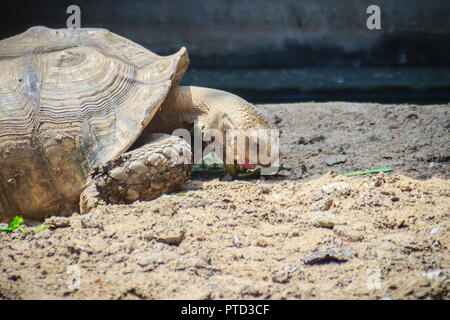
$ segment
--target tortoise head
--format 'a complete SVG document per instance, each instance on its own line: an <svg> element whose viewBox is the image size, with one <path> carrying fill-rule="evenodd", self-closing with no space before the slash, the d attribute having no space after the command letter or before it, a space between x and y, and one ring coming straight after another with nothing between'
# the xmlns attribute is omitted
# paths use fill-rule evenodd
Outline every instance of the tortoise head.
<svg viewBox="0 0 450 320"><path fill-rule="evenodd" d="M224 151L224 158L228 160L225 161L228 172L234 175L247 169L253 169L258 165L264 167L268 167L272 165L272 147L274 143L278 143L275 136L277 132L271 128L267 119L257 111L253 105L240 98L234 101L233 105L226 108L226 116L225 118L229 120L226 126L226 139Z"/></svg>
<svg viewBox="0 0 450 320"><path fill-rule="evenodd" d="M234 175L245 169L252 169L257 165L268 166L272 165L266 158L271 158L271 152L273 144L270 124L264 116L257 112L256 107L234 94L216 89L192 86L180 86L172 88L162 107L164 112L159 114L152 120L151 129L155 132L172 132L179 129L185 129L195 136L200 133L203 137L201 154L206 154L213 150L225 162L228 172Z"/></svg>

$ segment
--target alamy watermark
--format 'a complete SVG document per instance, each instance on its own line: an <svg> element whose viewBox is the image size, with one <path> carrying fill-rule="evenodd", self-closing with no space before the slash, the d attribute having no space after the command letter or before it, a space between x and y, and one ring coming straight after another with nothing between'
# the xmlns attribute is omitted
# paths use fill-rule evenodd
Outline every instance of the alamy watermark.
<svg viewBox="0 0 450 320"><path fill-rule="evenodd" d="M369 30L381 30L381 8L377 5L371 5L367 7L366 13L371 15L367 18L366 25ZM79 6L74 4L67 6L66 13L71 15L66 19L66 25L68 29L74 29L81 28L81 10Z"/></svg>
<svg viewBox="0 0 450 320"><path fill-rule="evenodd" d="M381 10L379 6L377 5L371 5L367 8L366 13L370 15L366 21L366 25L369 30L377 30L381 29Z"/></svg>
<svg viewBox="0 0 450 320"><path fill-rule="evenodd" d="M260 165L260 175L272 175L278 172L280 165L280 149L279 145L280 133L278 129L266 129L250 130L234 129L220 130L216 128L205 129L201 129L196 120L193 125L193 132L184 128L180 128L173 131L171 135L176 136L186 141L192 148L190 153L176 154L175 150L170 148L166 151L170 153L171 159L174 165L187 164L201 165L205 157L212 152L215 154L215 158L219 159L226 165L239 165L245 168L250 168L254 165ZM122 112L119 106L114 102L110 104L115 113L119 113L119 118L126 119L128 116Z"/></svg>
<svg viewBox="0 0 450 320"><path fill-rule="evenodd" d="M71 15L67 18L66 23L66 25L68 29L77 29L81 28L81 10L79 6L75 5L71 5L67 7L66 13Z"/></svg>

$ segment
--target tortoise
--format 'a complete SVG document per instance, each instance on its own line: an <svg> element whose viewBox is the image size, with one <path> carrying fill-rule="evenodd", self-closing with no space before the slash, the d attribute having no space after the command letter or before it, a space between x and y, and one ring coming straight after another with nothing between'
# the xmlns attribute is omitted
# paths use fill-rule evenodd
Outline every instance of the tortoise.
<svg viewBox="0 0 450 320"><path fill-rule="evenodd" d="M229 129L270 129L269 123L250 103L228 92L207 88L179 85L189 63L187 50L183 46L177 53L167 56L160 56L129 40L105 29L90 28L74 29L52 29L44 27L33 27L23 33L0 41L0 218L4 220L16 215L26 218L39 220L51 215L68 215L78 211L84 213L100 204L111 203L130 203L137 200L151 200L180 186L190 178L193 164L180 161L180 157L191 157L191 146L185 140L171 134L178 128L192 129L195 121L203 132L206 128ZM236 173L236 165L226 165L231 175ZM252 165L246 162L237 169Z"/></svg>

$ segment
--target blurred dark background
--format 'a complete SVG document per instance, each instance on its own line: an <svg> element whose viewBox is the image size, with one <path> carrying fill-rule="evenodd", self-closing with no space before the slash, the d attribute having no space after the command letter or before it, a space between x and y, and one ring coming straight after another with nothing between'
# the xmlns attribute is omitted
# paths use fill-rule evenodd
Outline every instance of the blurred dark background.
<svg viewBox="0 0 450 320"><path fill-rule="evenodd" d="M192 63L182 83L223 89L236 93L253 102L323 101L330 100L427 103L450 102L450 0L271 0L181 0L61 1L8 1L2 3L0 9L0 39L20 33L32 26L41 25L63 29L69 16L66 12L68 5L75 4L81 8L81 27L101 27L126 37L161 55L173 53L182 46L187 46ZM370 30L366 27L367 7L374 4L381 8L381 30Z"/></svg>

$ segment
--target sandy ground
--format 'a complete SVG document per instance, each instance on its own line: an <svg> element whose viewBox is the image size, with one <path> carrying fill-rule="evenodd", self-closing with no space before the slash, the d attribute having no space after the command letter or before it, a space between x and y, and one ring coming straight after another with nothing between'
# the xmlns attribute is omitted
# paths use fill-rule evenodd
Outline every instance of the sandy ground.
<svg viewBox="0 0 450 320"><path fill-rule="evenodd" d="M281 132L282 163L293 171L277 177L240 181L223 181L219 178L195 177L178 191L183 194L127 205L111 205L97 208L88 214L50 220L53 227L37 233L18 230L0 234L0 298L9 299L313 299L449 299L450 275L449 241L450 237L450 167L450 110L449 105L424 106L336 103L319 104L262 105L258 107ZM342 173L391 165L393 173L346 177Z"/></svg>

